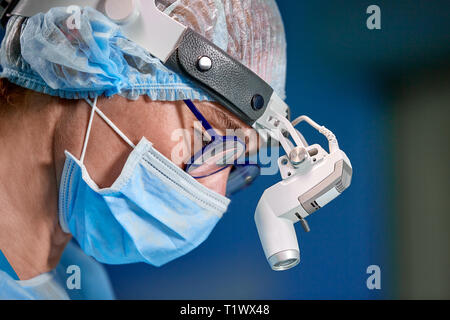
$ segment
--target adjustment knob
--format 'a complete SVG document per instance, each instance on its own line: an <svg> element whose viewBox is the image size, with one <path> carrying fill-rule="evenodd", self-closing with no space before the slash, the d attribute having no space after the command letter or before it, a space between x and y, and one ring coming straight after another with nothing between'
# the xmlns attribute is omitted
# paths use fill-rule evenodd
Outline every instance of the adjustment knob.
<svg viewBox="0 0 450 320"><path fill-rule="evenodd" d="M301 147L294 147L290 153L289 158L291 162L294 166L296 166L300 164L306 160L307 156L307 152L305 148Z"/></svg>

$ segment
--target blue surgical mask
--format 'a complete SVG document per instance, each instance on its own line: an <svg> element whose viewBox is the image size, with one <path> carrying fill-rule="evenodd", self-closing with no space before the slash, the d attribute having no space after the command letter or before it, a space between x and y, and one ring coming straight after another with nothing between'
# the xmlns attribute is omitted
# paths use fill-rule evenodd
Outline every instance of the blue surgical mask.
<svg viewBox="0 0 450 320"><path fill-rule="evenodd" d="M136 147L97 107L95 103L87 101L93 107L82 155L79 161L66 150L66 160L61 179L59 199L59 215L61 227L65 232L73 235L85 253L104 263L115 264L146 262L156 266L160 266L185 254L197 247L206 239L227 209L230 200L205 187L157 151L144 137ZM90 176L83 162L93 118L95 113L99 114L122 138L134 148L128 159L120 175L110 188L100 189Z"/></svg>

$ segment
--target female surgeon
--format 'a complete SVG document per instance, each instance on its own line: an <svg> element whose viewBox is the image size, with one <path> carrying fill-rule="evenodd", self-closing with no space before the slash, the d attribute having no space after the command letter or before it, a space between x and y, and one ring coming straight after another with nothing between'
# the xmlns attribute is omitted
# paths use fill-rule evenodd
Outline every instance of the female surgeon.
<svg viewBox="0 0 450 320"><path fill-rule="evenodd" d="M107 276L100 263L117 264L145 262L155 266L161 266L189 252L205 240L227 209L230 200L224 196L231 167L224 167L206 175L194 176L186 170L186 163L172 151L181 143L173 135L179 129L192 133L181 140L188 147L193 145L195 121L202 117L220 134L225 135L225 129L251 129L187 79L171 71L142 48L122 35L120 27L92 8L81 8L78 28L69 28L67 22L71 15L67 8L59 7L28 18L13 16L9 19L0 52L1 75L0 84L0 299L110 299L115 298ZM280 96L284 97L286 66L286 48L283 24L275 0L156 0L160 10L201 34L251 69L271 85ZM81 270L81 280L68 279L68 270ZM67 290L70 285L77 286L81 290ZM69 243L73 237L80 246Z"/></svg>

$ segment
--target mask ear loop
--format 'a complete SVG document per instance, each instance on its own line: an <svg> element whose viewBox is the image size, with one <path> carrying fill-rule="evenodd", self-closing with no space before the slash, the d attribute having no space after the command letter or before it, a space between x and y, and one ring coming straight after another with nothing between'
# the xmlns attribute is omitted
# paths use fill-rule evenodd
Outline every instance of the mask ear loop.
<svg viewBox="0 0 450 320"><path fill-rule="evenodd" d="M94 118L95 113L97 113L115 132L117 134L132 148L135 149L136 147L126 135L97 107L98 96L97 98L96 96L93 102L88 99L84 99L92 108L91 112L88 126L81 156L80 161L83 165L85 158L87 147L89 140Z"/></svg>

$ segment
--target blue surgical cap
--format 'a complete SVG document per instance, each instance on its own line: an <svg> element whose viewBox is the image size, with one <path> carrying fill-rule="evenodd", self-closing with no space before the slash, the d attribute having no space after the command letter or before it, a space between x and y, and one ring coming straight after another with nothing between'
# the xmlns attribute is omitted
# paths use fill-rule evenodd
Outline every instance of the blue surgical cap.
<svg viewBox="0 0 450 320"><path fill-rule="evenodd" d="M4 37L5 33L4 29L0 26L0 43L2 42ZM0 73L1 73L3 69L0 63ZM1 47L1 43L0 45Z"/></svg>
<svg viewBox="0 0 450 320"><path fill-rule="evenodd" d="M80 22L76 29L67 23L73 14L65 8L60 7L52 9L45 14L41 13L29 18L14 16L10 18L0 51L0 64L3 70L0 76L20 86L42 93L68 99L85 99L103 95L108 97L118 94L134 101L141 95L147 95L151 100L172 101L188 99L195 100L213 100L209 95L188 79L171 71L139 45L127 39L122 33L119 26L112 22L101 13L91 8L82 8L80 18ZM222 4L213 10L205 10L199 7L198 16L211 13L216 19L208 19L210 25L200 25L197 21L187 18L186 8L195 8L195 3L200 1L157 1L159 8L183 23L198 31L253 70L272 85L279 94L284 98L285 72L285 46L284 31L276 4L272 9L273 14L278 22L278 35L273 41L263 35L267 50L257 50L260 45L254 35L258 33L257 27L251 25L238 35L250 34L242 39L233 39L233 29L227 16L227 1L213 0L214 4ZM267 60L270 44L274 49L273 55L280 55ZM274 68L270 61L278 61L278 67ZM261 8L263 17L267 17L267 10ZM260 20L271 28L269 22ZM251 0L257 5L259 0Z"/></svg>

